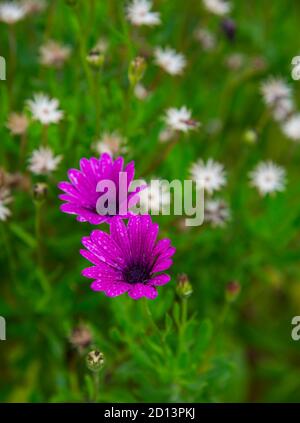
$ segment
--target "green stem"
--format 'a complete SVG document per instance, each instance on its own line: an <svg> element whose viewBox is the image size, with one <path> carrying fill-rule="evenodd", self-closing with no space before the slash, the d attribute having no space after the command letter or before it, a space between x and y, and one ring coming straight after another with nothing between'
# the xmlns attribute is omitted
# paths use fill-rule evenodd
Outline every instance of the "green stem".
<svg viewBox="0 0 300 423"><path fill-rule="evenodd" d="M9 236L7 235L6 224L5 222L1 222L1 234L4 248L6 251L8 261L9 269L11 276L13 282L16 282L16 274L17 274L16 270L16 266L14 258L14 255L11 246Z"/></svg>
<svg viewBox="0 0 300 423"><path fill-rule="evenodd" d="M93 373L94 389L94 402L96 403L98 402L99 388L99 371Z"/></svg>
<svg viewBox="0 0 300 423"><path fill-rule="evenodd" d="M36 253L39 271L39 278L41 285L42 288L45 293L48 293L50 289L49 283L45 273L44 270L43 254L42 235L41 227L42 215L41 211L42 209L42 203L36 201L35 204L36 213L35 214L35 223L36 245Z"/></svg>
<svg viewBox="0 0 300 423"><path fill-rule="evenodd" d="M43 146L47 146L48 144L48 125L43 125L42 130L42 142Z"/></svg>
<svg viewBox="0 0 300 423"><path fill-rule="evenodd" d="M186 299L182 299L181 304L181 320L179 329L179 333L178 352L178 357L184 350L184 341L185 333L187 318L187 301L189 301L185 298Z"/></svg>

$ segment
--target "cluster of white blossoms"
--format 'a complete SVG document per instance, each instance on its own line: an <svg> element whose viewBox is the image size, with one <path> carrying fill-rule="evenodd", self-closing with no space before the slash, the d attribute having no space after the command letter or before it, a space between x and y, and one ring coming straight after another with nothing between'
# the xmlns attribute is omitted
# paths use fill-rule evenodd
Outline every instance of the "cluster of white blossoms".
<svg viewBox="0 0 300 423"><path fill-rule="evenodd" d="M186 60L183 54L177 52L173 49L169 47L164 48L158 47L154 51L155 63L159 66L166 72L172 75L181 75L186 65Z"/></svg>
<svg viewBox="0 0 300 423"><path fill-rule="evenodd" d="M161 23L160 16L159 12L151 12L152 6L152 2L148 0L133 0L126 8L128 20L135 26L143 26L141 25L152 26L157 25Z"/></svg>
<svg viewBox="0 0 300 423"><path fill-rule="evenodd" d="M295 111L295 105L293 100L291 88L282 79L271 77L261 85L261 92L266 105L267 105L271 112L273 117L280 125L281 129L285 136L294 141L300 141L300 114Z"/></svg>
<svg viewBox="0 0 300 423"><path fill-rule="evenodd" d="M268 161L259 163L253 171L249 173L250 178L250 182L252 186L256 187L260 194L263 195L275 193L275 192L284 190L286 181L286 173L284 169L271 161Z"/></svg>
<svg viewBox="0 0 300 423"><path fill-rule="evenodd" d="M113 157L119 154L126 153L127 151L127 140L121 135L116 131L111 132L104 132L99 140L95 141L92 145L92 149L99 154L108 153Z"/></svg>
<svg viewBox="0 0 300 423"><path fill-rule="evenodd" d="M44 94L40 93L34 95L33 100L27 100L27 104L32 115L33 119L38 121L44 125L48 125L52 123L58 123L63 117L63 111L59 110L59 101L56 99L52 99Z"/></svg>
<svg viewBox="0 0 300 423"><path fill-rule="evenodd" d="M165 122L168 128L169 128L173 131L178 131L187 132L191 130L195 129L199 127L200 123L192 118L191 111L184 106L178 109L176 108L170 108L166 111L165 118Z"/></svg>
<svg viewBox="0 0 300 423"><path fill-rule="evenodd" d="M28 169L33 173L39 175L47 175L55 170L62 159L61 155L55 157L52 150L48 147L40 147L32 152L31 158L30 156L29 160L29 164Z"/></svg>
<svg viewBox="0 0 300 423"><path fill-rule="evenodd" d="M203 0L203 3L206 9L212 13L217 15L222 16L228 14L231 10L232 7L229 1L221 0Z"/></svg>

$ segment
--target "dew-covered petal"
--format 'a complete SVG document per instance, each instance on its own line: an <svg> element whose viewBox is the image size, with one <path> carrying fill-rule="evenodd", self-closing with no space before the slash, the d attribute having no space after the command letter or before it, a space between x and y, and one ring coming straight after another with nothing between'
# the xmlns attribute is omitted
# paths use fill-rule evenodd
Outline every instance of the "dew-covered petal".
<svg viewBox="0 0 300 423"><path fill-rule="evenodd" d="M156 276L151 279L150 284L154 286L159 286L167 284L170 280L171 279L169 275L165 274L161 274Z"/></svg>
<svg viewBox="0 0 300 423"><path fill-rule="evenodd" d="M131 287L131 285L125 282L119 282L109 285L105 290L105 294L110 297L115 297L123 294L128 291Z"/></svg>
<svg viewBox="0 0 300 423"><path fill-rule="evenodd" d="M170 259L161 259L163 260L158 260L153 267L152 272L154 273L163 271L167 270L172 264L174 262Z"/></svg>
<svg viewBox="0 0 300 423"><path fill-rule="evenodd" d="M128 235L127 228L123 220L119 218L116 218L111 220L110 231L111 235L115 242L120 248L123 251L124 257L130 257L131 255L130 243Z"/></svg>
<svg viewBox="0 0 300 423"><path fill-rule="evenodd" d="M116 263L121 266L124 264L123 253L121 249L119 247L115 242L111 236L104 232L97 230L96 230L91 233L90 237L93 242L97 245L98 251L104 252L102 253L108 258L109 258L112 263Z"/></svg>
<svg viewBox="0 0 300 423"><path fill-rule="evenodd" d="M134 285L132 289L128 291L128 295L133 299L137 300L143 297L148 297L146 298L152 299L156 298L157 294L157 292L155 288L151 286L140 283L138 283Z"/></svg>

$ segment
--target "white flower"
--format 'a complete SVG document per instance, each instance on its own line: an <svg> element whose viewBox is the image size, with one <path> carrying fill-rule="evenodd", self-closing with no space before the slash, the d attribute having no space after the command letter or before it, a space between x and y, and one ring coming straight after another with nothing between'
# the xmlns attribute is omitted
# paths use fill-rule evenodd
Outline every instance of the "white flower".
<svg viewBox="0 0 300 423"><path fill-rule="evenodd" d="M52 123L57 123L61 120L63 116L63 112L58 109L59 105L59 101L56 99L50 99L47 95L41 94L35 94L33 100L28 100L27 103L33 116L33 118L39 121L44 125L48 125Z"/></svg>
<svg viewBox="0 0 300 423"><path fill-rule="evenodd" d="M195 31L194 35L197 41L199 41L201 43L202 47L204 50L209 51L214 49L216 45L216 41L215 37L213 33L203 28L199 28Z"/></svg>
<svg viewBox="0 0 300 423"><path fill-rule="evenodd" d="M147 98L149 94L148 90L140 83L139 83L135 85L134 90L134 94L139 100L143 100Z"/></svg>
<svg viewBox="0 0 300 423"><path fill-rule="evenodd" d="M261 92L263 96L264 100L266 104L271 106L275 106L277 102L283 99L288 98L289 98L291 94L291 90L289 86L281 79L271 77L273 78L270 78L261 85Z"/></svg>
<svg viewBox="0 0 300 423"><path fill-rule="evenodd" d="M169 127L165 127L159 134L159 141L162 143L168 142L174 138L175 136L175 131Z"/></svg>
<svg viewBox="0 0 300 423"><path fill-rule="evenodd" d="M208 11L220 16L228 14L231 10L231 5L228 1L220 0L203 0L204 5Z"/></svg>
<svg viewBox="0 0 300 423"><path fill-rule="evenodd" d="M92 144L92 148L99 154L107 153L109 154L113 157L120 153L124 153L127 151L126 144L126 139L121 136L118 132L114 131L115 132L107 132L103 133L101 139Z"/></svg>
<svg viewBox="0 0 300 423"><path fill-rule="evenodd" d="M127 17L130 22L134 25L138 26L142 25L146 25L151 26L160 24L161 20L160 19L160 14L156 12L151 12L152 2L148 0L133 0L127 7Z"/></svg>
<svg viewBox="0 0 300 423"><path fill-rule="evenodd" d="M181 53L177 53L174 49L168 47L164 48L157 47L154 52L155 60L156 64L162 68L168 73L172 75L177 75L182 74L183 70L186 65L186 59Z"/></svg>
<svg viewBox="0 0 300 423"><path fill-rule="evenodd" d="M282 126L282 130L285 135L292 140L296 141L300 141L300 114L295 114L286 121Z"/></svg>
<svg viewBox="0 0 300 423"><path fill-rule="evenodd" d="M10 195L10 191L6 188L5 187L1 187L0 190L0 220L2 221L6 221L7 219L11 214L11 212L7 206L7 204L11 203L12 199Z"/></svg>
<svg viewBox="0 0 300 423"><path fill-rule="evenodd" d="M58 165L62 159L62 156L55 156L51 149L47 147L41 147L38 149L33 151L31 156L29 160L29 164L28 168L32 173L40 175L46 175L56 170Z"/></svg>
<svg viewBox="0 0 300 423"><path fill-rule="evenodd" d="M71 51L70 47L56 42L51 39L44 44L40 48L40 61L42 65L48 66L61 67L65 61L69 58Z"/></svg>
<svg viewBox="0 0 300 423"><path fill-rule="evenodd" d="M278 100L274 106L273 109L272 113L275 120L279 122L283 121L288 118L289 115L293 112L294 106L293 101L289 98L283 98L279 100Z"/></svg>
<svg viewBox="0 0 300 423"><path fill-rule="evenodd" d="M205 203L205 210L204 217L205 221L211 223L212 226L216 227L220 227L224 226L227 221L229 220L231 215L230 210L227 205L225 201L217 199L213 200L207 200Z"/></svg>
<svg viewBox="0 0 300 423"><path fill-rule="evenodd" d="M154 178L149 185L144 180L142 184L148 187L140 191L139 196L140 200L140 204L146 212L151 212L157 214L164 211L170 204L170 193L168 187L159 180Z"/></svg>
<svg viewBox="0 0 300 423"><path fill-rule="evenodd" d="M278 191L283 191L285 187L285 177L286 173L283 168L270 161L259 163L253 171L249 175L251 182L250 182L252 186L256 187L261 195L264 195Z"/></svg>
<svg viewBox="0 0 300 423"><path fill-rule="evenodd" d="M0 21L2 21L8 24L13 24L19 21L25 17L26 13L26 11L22 4L21 4L17 2L13 1L11 2L5 2L1 4L0 5Z"/></svg>
<svg viewBox="0 0 300 423"><path fill-rule="evenodd" d="M170 108L166 111L165 120L165 121L169 128L173 129L174 130L186 132L189 130L197 128L199 126L199 122L196 121L191 118L191 111L189 110L184 106L179 109L174 108Z"/></svg>
<svg viewBox="0 0 300 423"><path fill-rule="evenodd" d="M205 190L210 194L221 189L226 183L226 176L223 165L211 159L209 159L206 164L202 159L192 165L191 172L191 176L194 181L196 181L197 187Z"/></svg>

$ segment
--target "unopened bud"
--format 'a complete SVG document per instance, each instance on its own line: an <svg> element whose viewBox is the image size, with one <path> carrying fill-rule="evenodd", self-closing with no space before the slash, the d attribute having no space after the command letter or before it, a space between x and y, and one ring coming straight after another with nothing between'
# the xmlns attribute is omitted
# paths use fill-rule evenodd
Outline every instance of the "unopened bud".
<svg viewBox="0 0 300 423"><path fill-rule="evenodd" d="M227 284L226 289L225 295L228 302L234 302L237 298L239 295L241 288L240 283L236 281L232 281Z"/></svg>
<svg viewBox="0 0 300 423"><path fill-rule="evenodd" d="M33 194L34 200L41 202L42 201L45 199L46 199L48 192L48 187L46 183L39 182L41 183L36 183L33 187Z"/></svg>
<svg viewBox="0 0 300 423"><path fill-rule="evenodd" d="M249 129L244 132L244 141L249 144L253 144L257 142L258 137L257 132L253 129Z"/></svg>
<svg viewBox="0 0 300 423"><path fill-rule="evenodd" d="M87 56L86 59L91 66L95 68L101 68L104 63L105 57L103 53L97 48L91 49Z"/></svg>
<svg viewBox="0 0 300 423"><path fill-rule="evenodd" d="M236 26L235 22L232 19L226 18L221 22L221 27L225 35L230 42L234 41L236 34Z"/></svg>
<svg viewBox="0 0 300 423"><path fill-rule="evenodd" d="M89 369L90 370L94 372L97 372L101 370L104 364L104 357L103 353L97 350L92 350L87 354L86 361L87 366Z"/></svg>
<svg viewBox="0 0 300 423"><path fill-rule="evenodd" d="M146 62L144 58L142 57L136 57L136 58L132 60L129 66L128 76L131 87L135 87L138 82L143 78L146 68Z"/></svg>
<svg viewBox="0 0 300 423"><path fill-rule="evenodd" d="M190 297L193 292L193 289L191 284L186 274L180 274L178 277L177 281L176 290L177 295L182 299L186 299L186 298Z"/></svg>

